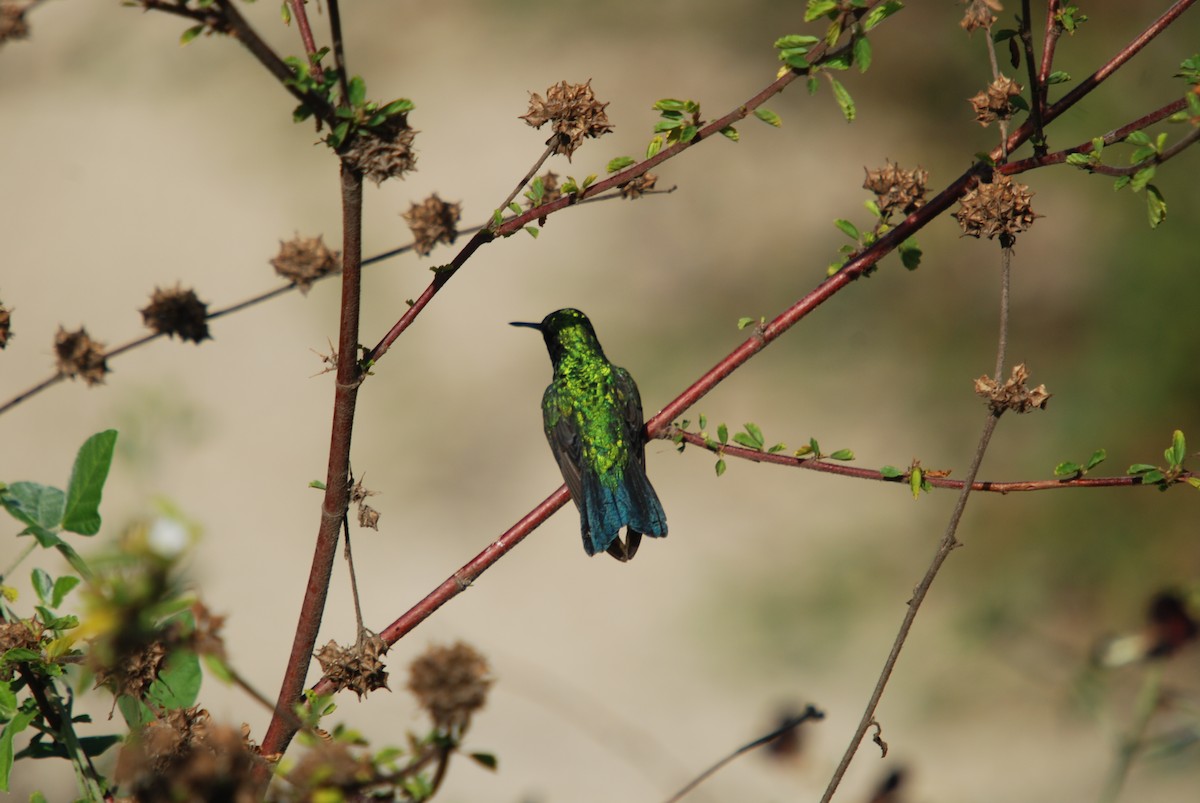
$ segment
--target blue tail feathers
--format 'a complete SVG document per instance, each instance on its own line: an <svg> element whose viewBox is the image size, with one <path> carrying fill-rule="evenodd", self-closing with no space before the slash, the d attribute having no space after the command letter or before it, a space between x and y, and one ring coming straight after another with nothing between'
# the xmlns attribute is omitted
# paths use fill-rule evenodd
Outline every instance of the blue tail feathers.
<svg viewBox="0 0 1200 803"><path fill-rule="evenodd" d="M606 551L620 535L623 528L652 537L663 537L667 535L666 515L641 466L634 463L628 467L624 476L613 488L608 488L593 472L585 472L582 478L583 492L580 502L582 533L585 551L590 555Z"/></svg>

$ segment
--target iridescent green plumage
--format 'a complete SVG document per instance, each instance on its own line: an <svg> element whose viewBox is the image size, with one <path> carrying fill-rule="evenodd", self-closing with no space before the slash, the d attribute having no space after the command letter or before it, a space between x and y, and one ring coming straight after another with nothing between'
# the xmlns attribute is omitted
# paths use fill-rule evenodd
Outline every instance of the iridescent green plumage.
<svg viewBox="0 0 1200 803"><path fill-rule="evenodd" d="M605 550L620 561L630 560L636 552L643 534L659 538L667 534L666 516L645 472L643 418L638 388L627 371L608 362L588 318L576 309L562 309L548 315L540 324L513 323L542 331L553 366L553 377L542 398L545 434L580 514L584 548L590 556ZM622 527L628 528L625 541L619 538Z"/></svg>

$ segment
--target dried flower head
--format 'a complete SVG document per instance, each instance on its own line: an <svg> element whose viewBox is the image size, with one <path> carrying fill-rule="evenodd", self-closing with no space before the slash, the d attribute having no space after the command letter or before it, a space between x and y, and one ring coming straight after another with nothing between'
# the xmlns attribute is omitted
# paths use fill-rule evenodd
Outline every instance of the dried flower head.
<svg viewBox="0 0 1200 803"><path fill-rule="evenodd" d="M176 288L165 290L156 287L149 305L141 310L145 325L161 335L177 336L182 340L190 340L198 344L210 336L207 324L207 304L200 301L192 289L185 290L178 286Z"/></svg>
<svg viewBox="0 0 1200 803"><path fill-rule="evenodd" d="M1002 384L998 384L990 377L984 375L974 381L976 394L987 400L992 411L998 413L1005 410L1012 410L1018 413L1027 413L1034 409L1044 409L1052 394L1048 393L1044 384L1030 390L1026 385L1029 371L1023 363L1013 367L1009 379Z"/></svg>
<svg viewBox="0 0 1200 803"><path fill-rule="evenodd" d="M248 738L248 728L243 725L241 729L212 724L208 712L198 708L168 710L161 719L151 722L125 744L118 758L114 777L130 795L130 799L138 801L228 801L232 803L251 803L260 799L256 794L256 774L263 769L263 759Z"/></svg>
<svg viewBox="0 0 1200 803"><path fill-rule="evenodd" d="M1011 99L1020 96L1022 87L1007 76L1001 75L988 86L987 90L976 95L968 100L975 112L977 122L984 126L996 120L1006 120L1012 117L1016 109Z"/></svg>
<svg viewBox="0 0 1200 803"><path fill-rule="evenodd" d="M414 249L421 256L428 256L439 241L448 245L453 244L457 234L456 225L461 216L461 204L443 202L435 192L420 204L411 204L410 209L402 214L415 239Z"/></svg>
<svg viewBox="0 0 1200 803"><path fill-rule="evenodd" d="M4 349L11 337L11 311L0 302L0 349Z"/></svg>
<svg viewBox="0 0 1200 803"><path fill-rule="evenodd" d="M437 729L456 738L461 737L468 727L473 713L485 704L489 689L493 682L486 659L470 646L461 641L451 646L432 645L411 664L408 687L420 704L430 715Z"/></svg>
<svg viewBox="0 0 1200 803"><path fill-rule="evenodd" d="M966 7L963 18L960 22L961 27L969 33L973 33L977 29L989 29L996 20L995 12L1003 11L1002 5L996 0L962 0Z"/></svg>
<svg viewBox="0 0 1200 803"><path fill-rule="evenodd" d="M60 375L70 378L80 377L90 386L103 383L105 374L110 371L107 367L104 344L89 337L85 327L70 333L61 324L55 338L54 347L57 360L57 368Z"/></svg>
<svg viewBox="0 0 1200 803"><path fill-rule="evenodd" d="M191 605L191 611L195 626L190 636L190 645L192 650L199 655L212 656L224 661L226 656L225 647L221 633L226 617L212 613L203 602L197 601Z"/></svg>
<svg viewBox="0 0 1200 803"><path fill-rule="evenodd" d="M554 134L545 144L554 146L554 153L564 154L570 159L572 154L581 144L584 137L597 138L612 131L605 110L608 104L598 102L588 80L585 84L570 84L564 81L547 89L545 100L538 93L531 93L528 114L519 117L535 128L539 128L547 122L551 122Z"/></svg>
<svg viewBox="0 0 1200 803"><path fill-rule="evenodd" d="M157 641L132 651L121 651L110 657L108 649L95 649L90 654L96 679L94 688L107 687L115 696L126 695L138 700L143 700L151 684L157 679L165 661L167 650L163 643Z"/></svg>
<svg viewBox="0 0 1200 803"><path fill-rule="evenodd" d="M960 199L960 207L955 216L965 235L993 239L999 236L1003 245L1010 245L1016 234L1028 230L1037 216L1033 211L1030 202L1033 194L1026 185L1014 183L1009 177L996 174L990 183L980 183Z"/></svg>
<svg viewBox="0 0 1200 803"><path fill-rule="evenodd" d="M388 650L387 644L379 636L372 634L360 640L356 646L343 648L331 640L314 655L320 664L325 677L333 683L336 691L346 688L353 690L360 698L369 692L379 688L387 689L388 674L381 658Z"/></svg>
<svg viewBox="0 0 1200 803"><path fill-rule="evenodd" d="M270 261L279 275L297 285L302 293L306 293L314 282L328 274L335 273L339 270L340 252L331 251L324 243L321 236L310 238L303 238L298 235L288 242L281 241L280 252Z"/></svg>
<svg viewBox="0 0 1200 803"><path fill-rule="evenodd" d="M25 39L29 37L29 27L24 15L33 4L30 2L2 2L0 6L0 43L12 40Z"/></svg>
<svg viewBox="0 0 1200 803"><path fill-rule="evenodd" d="M287 780L297 793L297 800L308 801L333 800L363 800L368 799L360 796L365 787L376 781L378 774L369 754L344 741L315 742L286 775Z"/></svg>
<svg viewBox="0 0 1200 803"><path fill-rule="evenodd" d="M417 132L407 125L407 115L395 115L382 125L369 130L359 129L342 153L343 160L351 166L359 170L378 185L389 178L402 178L404 174L415 170L416 156L412 146Z"/></svg>
<svg viewBox="0 0 1200 803"><path fill-rule="evenodd" d="M620 186L620 191L623 197L630 199L635 199L654 188L657 181L657 175L647 172L639 176Z"/></svg>
<svg viewBox="0 0 1200 803"><path fill-rule="evenodd" d="M871 170L865 169L866 175L863 187L878 196L876 203L885 220L897 212L905 216L915 211L924 205L928 172L920 167L913 170L901 170L898 165L887 160L884 168Z"/></svg>
<svg viewBox="0 0 1200 803"><path fill-rule="evenodd" d="M0 622L0 656L12 649L24 649L39 650L44 627L40 622L34 619L10 622ZM6 662L0 665L0 681L5 682L12 680L15 662Z"/></svg>
<svg viewBox="0 0 1200 803"><path fill-rule="evenodd" d="M357 505L358 513L358 522L360 527L378 530L379 512L367 505L365 500L378 493L365 487L361 478L350 488L350 503Z"/></svg>

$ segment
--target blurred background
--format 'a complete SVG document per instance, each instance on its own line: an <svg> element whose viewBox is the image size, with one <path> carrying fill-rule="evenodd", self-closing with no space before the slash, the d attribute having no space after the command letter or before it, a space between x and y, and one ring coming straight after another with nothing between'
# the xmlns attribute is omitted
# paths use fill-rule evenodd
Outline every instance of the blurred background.
<svg viewBox="0 0 1200 803"><path fill-rule="evenodd" d="M964 102L991 80L983 35L962 32L957 3L914 3L875 32L873 69L839 76L858 103L858 120L847 125L825 85L811 98L799 82L769 102L783 128L744 120L739 144L716 137L656 171L673 194L597 204L552 215L538 240L521 235L482 248L392 349L360 392L352 466L376 495L381 530L354 534L366 624L382 630L561 483L541 430L539 403L550 369L540 337L506 325L574 305L591 315L609 356L635 375L650 416L744 339L739 317L773 317L820 282L845 238L831 223L845 217L869 229L863 167L926 167L932 195L997 142ZM383 747L427 726L405 686L407 663L431 644L465 640L488 656L497 683L467 742L500 758L495 775L465 760L453 767L440 800L659 801L725 753L767 731L783 710L812 702L827 713L785 761L747 755L706 783L694 800L815 800L844 750L955 499L944 490L913 499L906 488L733 461L718 479L711 454L658 441L648 447L649 472L669 514L671 537L645 543L633 564L584 556L574 507L566 508L389 653L392 693L340 697L337 715ZM52 374L55 330L80 326L111 347L138 335L151 291L181 283L217 309L280 284L267 261L297 232L340 247L337 165L308 124L291 123L292 101L235 41L203 37L181 49L182 20L107 3L51 2L31 13L32 39L0 47L0 299L13 310L13 339L0 357L0 402ZM1091 672L1088 656L1105 635L1137 631L1156 592L1198 590L1200 495L1180 487L973 495L954 551L926 602L878 713L888 757L867 740L837 799L867 801L889 772L903 771L905 801L1096 800L1129 728L1145 667ZM0 416L0 479L65 485L76 448L96 430L121 431L99 537L75 543L86 556L168 500L200 528L187 576L210 608L225 615L231 662L274 699L309 567L327 454L333 375L318 375L337 326L338 282L330 281L217 320L203 345L160 340L115 359L104 387L64 382ZM418 172L366 192L365 254L410 242L401 213L433 192L463 207L462 226L484 222L541 152L547 134L521 122L530 92L590 79L616 130L549 168L581 179L617 155L643 155L661 97L693 98L711 120L752 96L776 74L774 39L805 27L802 2L493 2L375 4L343 8L349 66L376 100L413 99ZM1055 464L1108 450L1098 475L1121 474L1132 463L1159 463L1177 427L1200 445L1200 251L1195 149L1160 171L1168 221L1151 232L1143 198L1065 166L1024 174L1041 220L1016 242L1010 355L1055 394L1046 412L1002 419L980 477L997 480L1050 478ZM949 215L919 233L925 261L911 273L893 255L746 365L690 412L737 429L753 420L772 442L854 449L858 465L966 469L985 413L970 384L994 365L999 248L964 238ZM1055 149L1107 132L1181 95L1185 84L1171 77L1200 40L1200 18L1192 11L1048 133ZM1198 653L1193 645L1160 667L1177 703L1150 722L1169 747L1136 763L1126 785L1127 800L1192 800L1197 784ZM1087 2L1088 24L1059 44L1057 65L1079 81L1137 34L1167 3ZM454 251L441 246L429 259L407 254L365 271L362 342L375 344ZM217 720L264 732L269 712L210 677L200 699ZM40 788L54 801L74 794L66 763L18 763L14 799ZM344 563L337 568L320 641L353 641L354 621ZM283 56L303 50L273 3L243 9ZM63 572L55 557L38 556L10 580L26 590L32 564ZM103 734L111 700L94 694L87 704ZM310 5L319 38L328 20Z"/></svg>

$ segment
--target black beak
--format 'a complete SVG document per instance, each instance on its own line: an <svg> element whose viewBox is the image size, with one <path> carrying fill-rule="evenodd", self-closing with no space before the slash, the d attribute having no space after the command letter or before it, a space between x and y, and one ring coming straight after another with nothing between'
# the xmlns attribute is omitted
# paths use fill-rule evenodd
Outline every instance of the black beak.
<svg viewBox="0 0 1200 803"><path fill-rule="evenodd" d="M542 332L542 323L520 322L510 322L509 326L519 327L523 327L532 328Z"/></svg>

